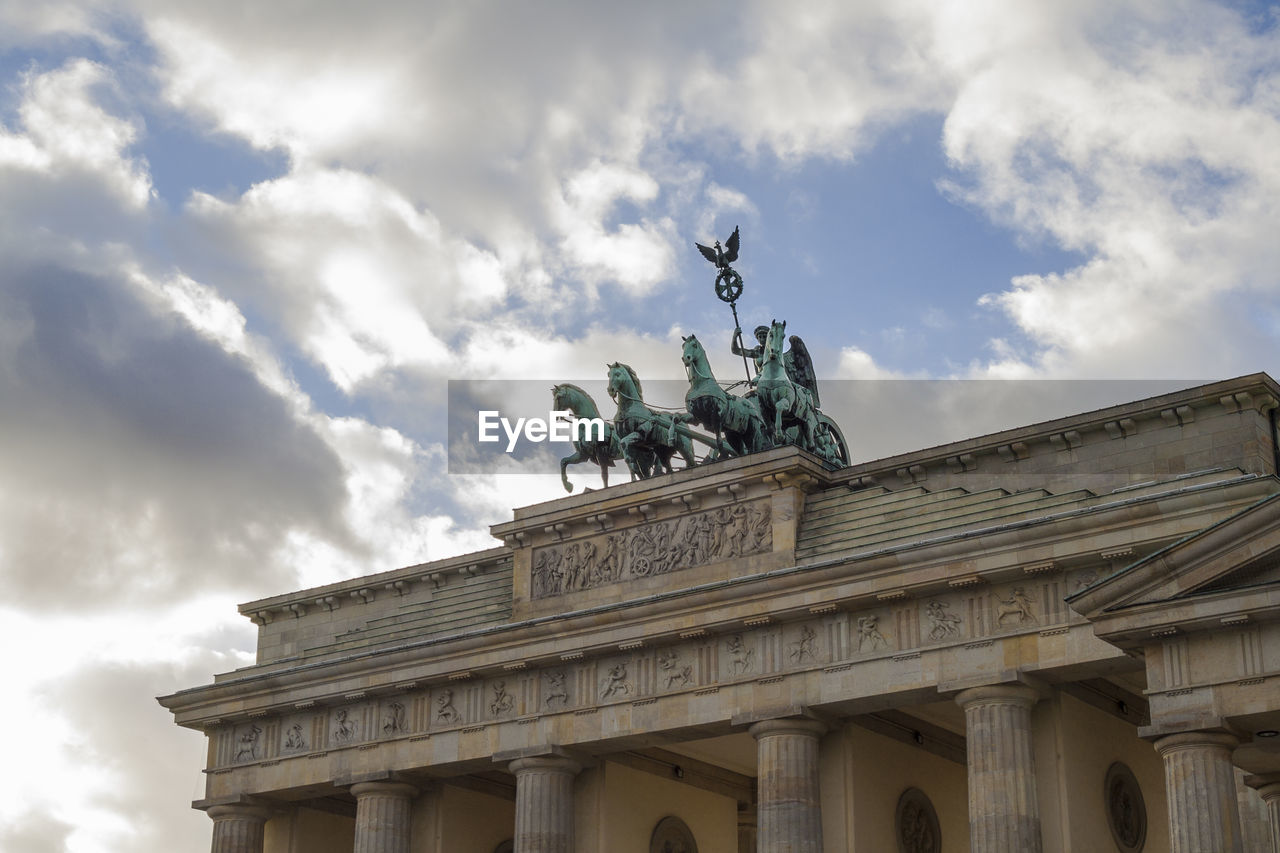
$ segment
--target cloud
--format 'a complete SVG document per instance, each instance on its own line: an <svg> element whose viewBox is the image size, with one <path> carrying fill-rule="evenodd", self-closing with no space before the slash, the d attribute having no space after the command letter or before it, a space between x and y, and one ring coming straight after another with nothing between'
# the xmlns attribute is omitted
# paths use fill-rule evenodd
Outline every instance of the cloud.
<svg viewBox="0 0 1280 853"><path fill-rule="evenodd" d="M32 809L15 816L10 827L0 829L0 842L5 850L14 853L60 853L66 849L67 842L74 829L73 824L58 818L47 809Z"/></svg>
<svg viewBox="0 0 1280 853"><path fill-rule="evenodd" d="M24 0L0 0L0 20L5 24L0 30L0 49L17 47L36 41L69 36L99 36L96 3L73 2L73 0L49 0L39 3L31 3Z"/></svg>
<svg viewBox="0 0 1280 853"><path fill-rule="evenodd" d="M113 86L112 76L104 67L90 60L71 60L59 69L41 74L26 74L18 114L24 133L17 134L0 127L0 170L12 173L24 172L42 176L56 174L63 178L91 178L128 208L137 209L145 206L153 192L144 166L126 157L126 150L137 140L137 127L103 110L93 96L94 88Z"/></svg>
<svg viewBox="0 0 1280 853"><path fill-rule="evenodd" d="M240 585L261 574L284 531L296 525L342 527L343 475L340 460L315 433L296 420L285 402L262 387L244 363L194 335L179 318L156 314L119 282L44 265L8 273L2 293L7 316L24 328L19 343L10 346L0 384L4 400L0 523L4 529L6 575L18 600L37 601L46 607L99 607L137 598L169 599L211 586Z"/></svg>
<svg viewBox="0 0 1280 853"><path fill-rule="evenodd" d="M726 133L750 154L765 149L784 162L794 163L816 157L850 159L874 140L879 130L913 115L946 107L951 82L931 60L929 36L937 24L931 4L818 2L799 9L764 3L738 13L729 33L742 43L718 62L708 58L691 71L681 91L685 126L709 136Z"/></svg>
<svg viewBox="0 0 1280 853"><path fill-rule="evenodd" d="M948 155L965 178L944 183L949 193L1030 238L1047 239L1088 256L1086 263L1059 274L1030 274L1016 278L1010 289L984 297L984 303L1005 312L1032 344L1020 358L1039 370L1105 376L1119 363L1136 375L1198 374L1204 370L1229 372L1270 348L1263 335L1251 334L1219 310L1225 293L1252 293L1270 304L1277 300L1275 273L1280 257L1270 225L1280 216L1280 171L1270 153L1280 142L1276 29L1252 33L1240 17L1213 5L1179 4L1178 9L1126 17L1057 16L1016 42L992 44L965 61L983 63L983 71L966 76L947 118L944 141ZM1221 337L1229 327L1235 343L1206 362L1203 348L1187 348L1186 340L1207 334ZM1121 38L1106 34L1110 20Z"/></svg>

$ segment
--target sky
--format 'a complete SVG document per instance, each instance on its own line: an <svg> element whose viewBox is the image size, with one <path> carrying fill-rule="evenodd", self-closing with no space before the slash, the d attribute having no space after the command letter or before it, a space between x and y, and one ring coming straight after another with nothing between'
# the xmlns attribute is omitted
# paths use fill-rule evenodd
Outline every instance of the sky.
<svg viewBox="0 0 1280 853"><path fill-rule="evenodd" d="M487 529L520 506L564 494L557 477L450 473L446 449L448 380L602 381L606 362L627 361L645 378L681 380L680 336L697 333L720 374L733 375L732 316L711 290L715 270L692 248L742 229L743 327L779 318L806 341L824 383L990 380L1206 380L1280 368L1280 10L1272 3L974 0L606 4L562 3L95 0L0 0L0 578L0 639L6 673L7 771L0 780L0 848L11 853L207 850L211 822L188 805L201 795L204 736L177 728L153 699L252 662L255 631L236 603L494 545ZM960 404L939 393L935 411L849 437L855 461L1071 412Z"/></svg>

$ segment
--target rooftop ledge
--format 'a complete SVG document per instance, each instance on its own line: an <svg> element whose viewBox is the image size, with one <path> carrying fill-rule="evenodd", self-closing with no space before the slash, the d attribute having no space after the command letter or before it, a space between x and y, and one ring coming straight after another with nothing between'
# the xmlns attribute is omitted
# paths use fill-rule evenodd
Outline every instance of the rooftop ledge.
<svg viewBox="0 0 1280 853"><path fill-rule="evenodd" d="M1060 450L1076 447L1083 434L1105 432L1113 438L1125 436L1141 422L1158 422L1162 428L1193 422L1198 413L1218 415L1251 410L1265 414L1280 406L1280 383L1260 372L1144 399L945 444L832 470L818 458L795 447L785 447L573 495L514 509L512 521L491 525L492 534L505 542L503 546L278 595L239 605L239 612L259 622L274 613L288 613L291 605L359 595L362 590L389 588L452 572L469 574L490 569L512 559L513 551L558 525L607 524L610 516L644 513L656 503L680 503L691 509L706 495L716 503L736 499L745 484L810 491L837 486L859 488L879 483L897 487L933 467L963 472L977 466L981 457L997 457L1006 463L1028 458L1040 444Z"/></svg>

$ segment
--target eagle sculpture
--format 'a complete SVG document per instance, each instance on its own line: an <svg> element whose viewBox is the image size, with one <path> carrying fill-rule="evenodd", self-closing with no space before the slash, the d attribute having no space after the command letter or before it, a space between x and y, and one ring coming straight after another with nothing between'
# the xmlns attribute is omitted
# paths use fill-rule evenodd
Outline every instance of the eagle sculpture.
<svg viewBox="0 0 1280 853"><path fill-rule="evenodd" d="M715 241L714 248L696 243L695 244L702 254L719 269L727 269L731 263L737 259L739 250L739 230L736 226L734 232L726 241L723 247L719 241Z"/></svg>

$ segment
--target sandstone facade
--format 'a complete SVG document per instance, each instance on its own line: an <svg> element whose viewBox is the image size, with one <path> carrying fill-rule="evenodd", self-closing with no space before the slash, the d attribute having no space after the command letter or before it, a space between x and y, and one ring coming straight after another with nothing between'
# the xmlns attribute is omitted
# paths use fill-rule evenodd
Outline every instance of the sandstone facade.
<svg viewBox="0 0 1280 853"><path fill-rule="evenodd" d="M1280 481L1277 477L1276 382L1255 375L835 471L796 449L782 449L520 509L493 530L500 548L256 601L240 607L260 627L257 663L161 700L179 722L209 737L206 796L194 804L214 819L214 851L388 851L421 853L723 851L1178 851L1280 850L1280 683Z"/></svg>

